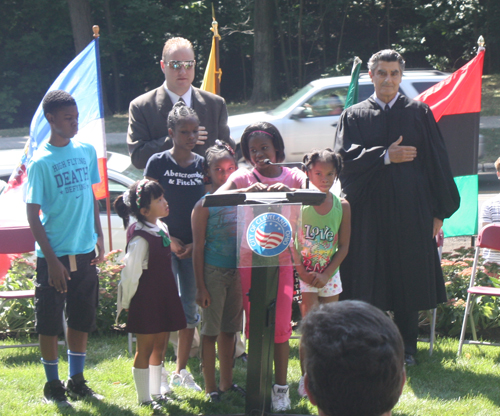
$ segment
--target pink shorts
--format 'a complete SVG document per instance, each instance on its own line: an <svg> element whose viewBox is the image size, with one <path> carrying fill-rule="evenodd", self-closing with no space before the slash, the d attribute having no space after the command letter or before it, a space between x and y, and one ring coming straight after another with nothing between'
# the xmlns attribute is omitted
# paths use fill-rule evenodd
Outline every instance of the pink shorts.
<svg viewBox="0 0 500 416"><path fill-rule="evenodd" d="M284 343L290 339L292 332L291 320L292 314L293 285L294 281L293 276L293 266L279 266L279 279L276 306L275 333L275 343ZM247 339L249 336L250 304L247 294L250 290L251 282L251 274L252 268L239 268L243 298L243 305L246 316L246 321L245 332Z"/></svg>

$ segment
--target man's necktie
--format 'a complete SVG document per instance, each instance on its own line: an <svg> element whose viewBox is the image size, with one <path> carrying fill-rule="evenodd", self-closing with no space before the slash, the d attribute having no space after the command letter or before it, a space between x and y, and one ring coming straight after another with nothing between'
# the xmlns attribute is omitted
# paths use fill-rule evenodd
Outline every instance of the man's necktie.
<svg viewBox="0 0 500 416"><path fill-rule="evenodd" d="M390 111L391 107L390 108L389 104L386 104L384 110L386 113Z"/></svg>

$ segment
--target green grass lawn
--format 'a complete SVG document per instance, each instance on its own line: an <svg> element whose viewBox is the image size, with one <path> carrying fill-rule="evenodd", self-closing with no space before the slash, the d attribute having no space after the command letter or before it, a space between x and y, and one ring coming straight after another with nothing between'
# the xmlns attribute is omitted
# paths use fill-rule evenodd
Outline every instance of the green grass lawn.
<svg viewBox="0 0 500 416"><path fill-rule="evenodd" d="M134 385L131 371L132 359L128 355L126 337L113 335L100 336L94 335L89 339L89 352L85 374L92 388L105 396L105 401L98 403L76 402L74 410L59 411L55 405L46 405L41 402L43 384L45 379L39 353L36 348L0 350L0 415L51 415L55 413L86 415L148 415L149 411L137 405ZM423 416L462 415L500 415L500 348L470 346L466 345L461 359L456 356L458 342L453 339L439 338L431 358L428 353L428 344L418 343L417 366L408 368L407 375L408 379L401 398L392 414L396 416L419 415ZM177 400L169 408L169 414L181 415L194 414L244 414L244 399L230 393L226 394L220 404L211 404L205 399L204 394L183 390L176 391ZM317 414L306 398L299 400L296 390L300 374L298 355L298 341L293 339L288 374L292 404L291 414ZM235 383L246 387L246 364L237 359L234 376ZM188 367L199 384L204 385L197 358L191 358ZM60 346L60 378L66 378L67 370L66 354ZM168 370L174 369L174 362L167 362ZM173 355L170 347L167 357Z"/></svg>
<svg viewBox="0 0 500 416"><path fill-rule="evenodd" d="M493 75L484 75L482 81L482 101L481 106L482 108L481 115L486 116L496 116L500 115L500 74L495 74Z"/></svg>
<svg viewBox="0 0 500 416"><path fill-rule="evenodd" d="M487 163L491 163L495 162L500 155L500 127L495 129L480 129L480 134L482 134L484 142L484 153L482 157L478 162Z"/></svg>

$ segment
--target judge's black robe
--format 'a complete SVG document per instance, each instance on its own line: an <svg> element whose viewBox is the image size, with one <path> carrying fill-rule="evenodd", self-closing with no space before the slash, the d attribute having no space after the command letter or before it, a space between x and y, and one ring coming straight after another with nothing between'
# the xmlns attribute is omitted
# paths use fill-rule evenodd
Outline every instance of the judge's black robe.
<svg viewBox="0 0 500 416"><path fill-rule="evenodd" d="M335 150L343 156L344 166L340 174L342 189L351 206L351 235L349 252L340 269L343 288L341 299L358 299L366 301L384 310L413 311L435 308L437 303L446 302L446 293L435 241L432 237L434 216L442 220L449 217L459 208L460 198L451 171L444 142L431 110L427 105L400 95L389 112L384 112L372 97L344 111L337 126ZM384 164L384 157L390 145L403 135L402 145L417 147L417 156L412 162Z"/></svg>

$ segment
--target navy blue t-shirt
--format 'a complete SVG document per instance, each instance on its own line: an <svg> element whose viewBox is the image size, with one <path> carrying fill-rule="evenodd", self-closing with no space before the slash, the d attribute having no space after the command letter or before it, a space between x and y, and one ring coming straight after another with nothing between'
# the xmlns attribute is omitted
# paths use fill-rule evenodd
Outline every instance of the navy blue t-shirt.
<svg viewBox="0 0 500 416"><path fill-rule="evenodd" d="M192 243L191 213L197 201L205 194L203 176L203 165L204 157L194 154L195 159L192 164L184 168L178 165L173 158L171 152L168 150L163 152L152 155L147 164L144 173L145 176L158 180L165 192L165 198L168 202L170 211L169 216L162 219L168 226L171 235L178 238L186 244Z"/></svg>

